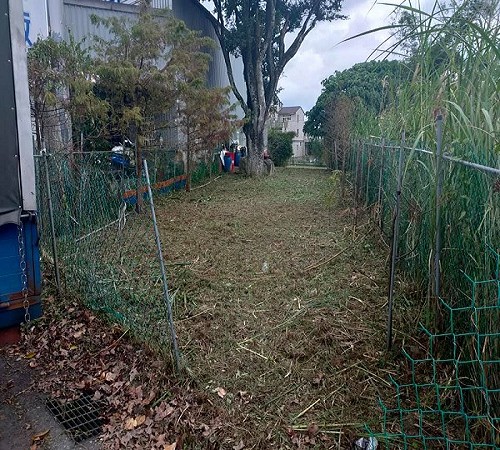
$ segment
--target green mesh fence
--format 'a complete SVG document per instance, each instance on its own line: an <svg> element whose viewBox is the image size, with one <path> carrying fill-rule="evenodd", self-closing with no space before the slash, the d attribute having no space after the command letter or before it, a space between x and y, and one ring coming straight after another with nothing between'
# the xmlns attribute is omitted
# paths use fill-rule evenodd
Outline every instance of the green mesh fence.
<svg viewBox="0 0 500 450"><path fill-rule="evenodd" d="M500 449L500 254L492 248L488 248L488 257L494 270L486 280L479 280L463 275L469 288L461 293L461 300L452 302L441 299L442 308L450 330L436 335L423 326L423 333L428 343L427 353L423 354L417 350L403 352L407 362L407 380L391 379L397 393L392 405L381 404L383 412L383 433L369 432L379 440L380 448L395 449Z"/></svg>
<svg viewBox="0 0 500 450"><path fill-rule="evenodd" d="M488 259L481 257L485 243L500 243L500 201L499 176L445 160L443 164L443 192L440 204L442 225L440 230L442 237L440 265L442 277L442 295L453 296L467 286L460 272L460 268L474 277L480 277L484 272L493 270ZM399 292L400 303L408 303L406 297L418 291L425 292L430 284L430 262L433 258L435 234L436 170L435 156L429 151L405 147L403 154L403 172L397 266L414 285L413 292ZM364 208L370 212L372 218L379 226L386 243L390 243L397 186L400 144L378 140L353 141L346 163L346 168L351 174L357 210ZM480 159L471 153L466 153L469 161L498 168L498 156L493 154L490 160ZM437 320L435 308L430 306L426 311L425 323L429 325Z"/></svg>
<svg viewBox="0 0 500 450"><path fill-rule="evenodd" d="M50 184L54 216L54 230L63 289L67 295L77 296L87 306L129 329L131 333L154 349L166 355L170 355L170 340L160 272L150 207L145 191L145 179L141 179L144 202L141 212L136 213L137 193L137 180L135 168L113 164L111 151L85 153L56 154L36 157L37 183L41 229L41 247L45 262L53 262L48 204L49 197L47 188ZM175 160L175 152L159 151L144 151L150 170L150 177L155 193L163 193L186 186L182 163ZM47 272L51 265L45 267Z"/></svg>
<svg viewBox="0 0 500 450"><path fill-rule="evenodd" d="M442 160L443 191L439 205L441 216L440 234L442 241L440 258L441 296L437 299L428 294L432 286L436 228L437 164L433 151L413 148L379 139L353 141L344 169L350 172L356 210L365 209L379 226L382 238L389 244L393 234L400 156L402 160L402 180L397 269L405 282L395 288L395 314L413 302L414 298L426 298L428 303L422 309L422 335L416 341L424 344L425 352L417 346L403 352L407 364L396 379L392 379L396 394L393 402L381 405L383 413L382 433L369 432L379 440L381 449L477 449L500 448L500 262L498 247L500 240L500 199L499 178L495 171L485 171L446 159ZM459 150L465 160L493 168L498 168L498 155L483 152L481 158L464 148ZM495 246L484 251L486 243L491 243Z"/></svg>

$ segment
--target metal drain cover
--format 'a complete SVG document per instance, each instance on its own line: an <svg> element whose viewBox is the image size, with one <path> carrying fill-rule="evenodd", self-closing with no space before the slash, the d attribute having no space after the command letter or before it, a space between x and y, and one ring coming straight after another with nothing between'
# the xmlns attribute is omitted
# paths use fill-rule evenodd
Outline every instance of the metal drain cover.
<svg viewBox="0 0 500 450"><path fill-rule="evenodd" d="M88 395L84 395L74 400L67 401L56 399L46 399L46 406L69 434L77 443L97 435L102 431L102 426L104 423L102 412L105 406L105 402L101 400L100 401L92 400L92 396Z"/></svg>

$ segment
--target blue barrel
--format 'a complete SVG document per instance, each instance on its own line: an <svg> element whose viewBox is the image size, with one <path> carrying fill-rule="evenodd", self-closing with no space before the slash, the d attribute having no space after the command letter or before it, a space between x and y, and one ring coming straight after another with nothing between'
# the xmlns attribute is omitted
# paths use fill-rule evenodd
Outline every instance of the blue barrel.
<svg viewBox="0 0 500 450"><path fill-rule="evenodd" d="M241 157L241 153L240 151L236 151L235 156L234 165L237 167L239 167Z"/></svg>
<svg viewBox="0 0 500 450"><path fill-rule="evenodd" d="M126 156L122 154L114 153L111 157L111 159L112 165L116 166L120 168L129 168L130 166L130 159Z"/></svg>
<svg viewBox="0 0 500 450"><path fill-rule="evenodd" d="M23 322L25 318L24 304L25 300L23 289L27 287L27 299L29 303L29 310L32 320L40 317L42 313L41 302L41 279L39 245L39 239L36 221L36 215L27 219L23 219L23 242L25 271L21 270L22 259L21 261L18 239L19 231L17 224L4 224L0 228L0 329L15 326ZM23 285L23 271L26 276L27 285Z"/></svg>
<svg viewBox="0 0 500 450"><path fill-rule="evenodd" d="M230 172L231 169L232 159L229 155L225 155L224 158L224 171L226 172Z"/></svg>

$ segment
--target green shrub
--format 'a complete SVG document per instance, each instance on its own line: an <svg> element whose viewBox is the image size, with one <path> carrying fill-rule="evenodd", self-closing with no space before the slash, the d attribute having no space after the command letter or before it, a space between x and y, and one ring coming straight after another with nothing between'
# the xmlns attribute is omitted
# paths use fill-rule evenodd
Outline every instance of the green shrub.
<svg viewBox="0 0 500 450"><path fill-rule="evenodd" d="M269 133L268 142L269 152L271 157L273 161L276 166L284 166L288 160L293 154L292 140L295 135L295 132L284 132L277 130L271 130Z"/></svg>

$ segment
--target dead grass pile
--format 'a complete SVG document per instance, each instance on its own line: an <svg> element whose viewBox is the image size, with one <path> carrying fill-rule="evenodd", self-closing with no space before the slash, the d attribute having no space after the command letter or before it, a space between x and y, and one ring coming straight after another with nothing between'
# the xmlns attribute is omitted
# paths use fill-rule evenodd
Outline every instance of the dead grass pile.
<svg viewBox="0 0 500 450"><path fill-rule="evenodd" d="M368 221L353 231L353 219L348 207L326 208L324 199L329 185L327 172L302 170L279 170L275 176L261 179L246 179L228 176L191 193L178 193L157 201L157 212L170 279L179 344L188 375L180 381L154 355L129 339L126 331L110 326L73 304L64 305L48 302L46 317L34 328L35 351L23 346L15 351L29 356L40 375L40 388L49 394L67 398L85 392L109 403L108 420L103 438L105 448L169 448L176 441L176 448L348 448L367 422L377 430L379 418L378 397L387 398L392 392L387 378L398 371L397 363L387 360L385 349L386 262L381 251L372 241Z"/></svg>
<svg viewBox="0 0 500 450"><path fill-rule="evenodd" d="M201 387L209 393L222 388L225 396L217 399L238 425L233 431L236 442L261 448L286 448L290 443L329 446L341 441L343 449L365 422L378 421L377 397L384 397L389 388L388 373L395 374L395 367L384 360L386 282L384 253L371 241L368 221L354 231L352 218L347 207L328 211L324 199L329 185L327 173L303 170L285 170L272 177L260 180L227 178L189 195L164 199L157 208L168 260L189 261L189 265L174 267L172 279L180 345L188 368Z"/></svg>

